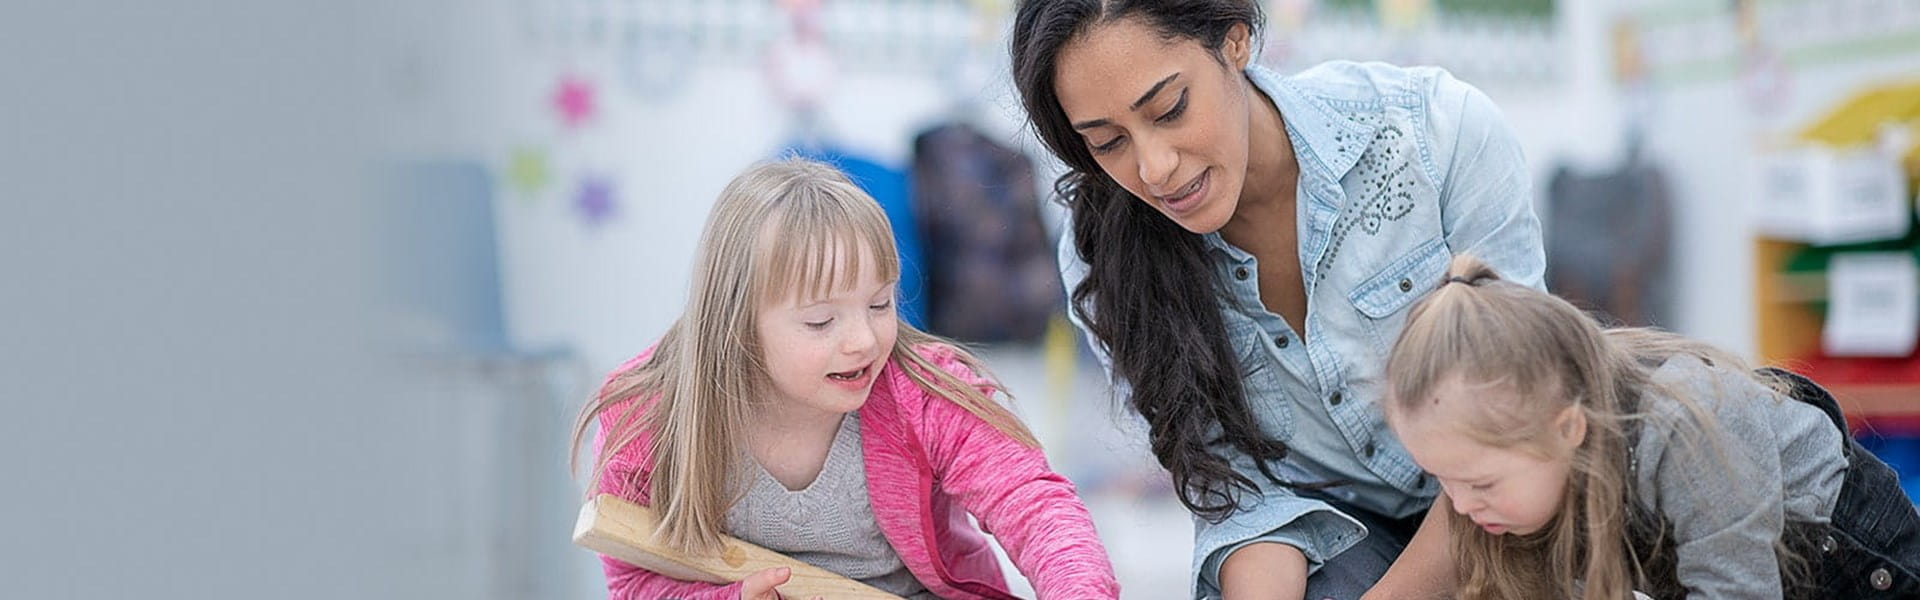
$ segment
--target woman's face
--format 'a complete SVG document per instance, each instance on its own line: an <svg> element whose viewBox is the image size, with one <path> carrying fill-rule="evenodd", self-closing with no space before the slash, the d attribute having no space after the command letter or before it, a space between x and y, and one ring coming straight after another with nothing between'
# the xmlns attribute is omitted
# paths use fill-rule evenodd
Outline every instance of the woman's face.
<svg viewBox="0 0 1920 600"><path fill-rule="evenodd" d="M1140 20L1130 18L1094 26L1062 47L1057 64L1054 90L1064 112L1101 168L1125 189L1190 232L1207 233L1219 230L1236 212L1249 160L1249 87L1242 73L1250 56L1248 28L1237 25L1222 46L1220 60L1197 40L1183 38L1167 39Z"/></svg>

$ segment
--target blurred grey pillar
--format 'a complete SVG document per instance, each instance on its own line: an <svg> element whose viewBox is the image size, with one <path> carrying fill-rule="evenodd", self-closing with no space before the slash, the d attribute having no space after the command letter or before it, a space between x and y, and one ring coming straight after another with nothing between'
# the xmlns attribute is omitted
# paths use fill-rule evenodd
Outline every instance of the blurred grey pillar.
<svg viewBox="0 0 1920 600"><path fill-rule="evenodd" d="M431 450L442 462L420 500L421 533L433 540L433 554L449 564L460 565L471 575L448 583L448 597L504 600L591 597L590 581L567 566L587 559L587 552L570 544L571 524L584 495L564 470L569 430L591 378L570 348L519 348L508 337L503 308L493 203L497 195L491 174L477 161L457 159L413 159L388 163L379 169L374 243L376 307L389 327L383 336L404 371L426 385L426 391L404 401L423 412L423 437L444 445Z"/></svg>
<svg viewBox="0 0 1920 600"><path fill-rule="evenodd" d="M521 592L485 578L488 566L460 552L462 527L486 526L484 514L464 523L436 505L472 466L463 455L459 419L434 401L446 383L395 357L392 314L378 308L375 208L370 180L376 81L365 33L379 18L368 3L338 2L25 0L0 6L0 251L0 516L0 595L9 598L503 598Z"/></svg>

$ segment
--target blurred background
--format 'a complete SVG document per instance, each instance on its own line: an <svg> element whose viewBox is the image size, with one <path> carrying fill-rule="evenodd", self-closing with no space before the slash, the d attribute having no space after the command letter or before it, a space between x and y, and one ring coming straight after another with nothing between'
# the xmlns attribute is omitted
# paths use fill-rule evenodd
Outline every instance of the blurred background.
<svg viewBox="0 0 1920 600"><path fill-rule="evenodd" d="M1129 598L1181 598L1189 583L1190 522L1148 453L1136 419L1117 406L1078 333L1063 325L1052 252L1062 213L1045 192L1060 170L1027 130L1006 73L1012 0L419 0L408 2L25 2L0 7L0 345L0 595L9 598L603 598L597 561L567 541L582 491L565 467L567 428L600 376L662 334L681 305L705 211L730 176L755 161L792 153L836 162L887 207L908 264L902 305L909 320L974 344L1015 394L1014 404L1091 507ZM1920 149L1920 0L1268 0L1259 62L1288 73L1330 58L1441 65L1490 94L1519 134L1532 168L1554 290L1623 323L1660 325L1805 372L1837 391L1863 440L1920 489L1920 235L1913 229Z"/></svg>

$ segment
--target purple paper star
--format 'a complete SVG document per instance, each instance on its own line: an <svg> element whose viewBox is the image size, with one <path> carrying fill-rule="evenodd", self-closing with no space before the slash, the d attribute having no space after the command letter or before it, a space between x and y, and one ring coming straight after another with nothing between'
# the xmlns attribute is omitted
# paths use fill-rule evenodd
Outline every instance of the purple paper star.
<svg viewBox="0 0 1920 600"><path fill-rule="evenodd" d="M587 176L581 181L576 194L575 205L583 220L589 227L598 228L612 219L616 212L617 205L612 182L605 178L597 176Z"/></svg>

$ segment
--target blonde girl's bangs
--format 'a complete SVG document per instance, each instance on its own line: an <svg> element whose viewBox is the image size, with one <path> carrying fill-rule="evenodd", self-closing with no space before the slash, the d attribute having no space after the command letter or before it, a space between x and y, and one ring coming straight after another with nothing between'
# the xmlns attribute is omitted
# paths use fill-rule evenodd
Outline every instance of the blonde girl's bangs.
<svg viewBox="0 0 1920 600"><path fill-rule="evenodd" d="M891 227L878 203L848 182L812 180L792 187L776 206L762 233L759 256L765 285L760 288L757 300L762 303L792 300L809 301L853 288L867 269L877 269L880 281L897 281L900 269Z"/></svg>

